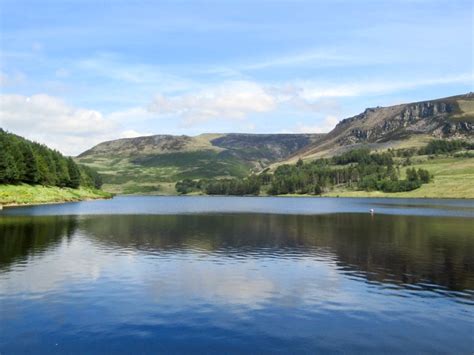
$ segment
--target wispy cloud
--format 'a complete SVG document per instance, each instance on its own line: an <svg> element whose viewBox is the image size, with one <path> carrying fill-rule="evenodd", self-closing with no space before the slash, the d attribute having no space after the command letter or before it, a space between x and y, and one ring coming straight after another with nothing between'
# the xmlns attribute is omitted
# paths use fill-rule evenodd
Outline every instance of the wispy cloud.
<svg viewBox="0 0 474 355"><path fill-rule="evenodd" d="M283 67L306 67L319 68L345 66L355 66L362 65L364 66L376 64L386 64L395 59L380 54L377 56L361 53L358 51L351 51L346 48L327 47L325 48L309 49L299 52L290 54L286 53L279 53L265 59L257 59L252 62L237 64L234 66L237 70L244 71L252 71L266 69L277 69Z"/></svg>
<svg viewBox="0 0 474 355"><path fill-rule="evenodd" d="M8 73L0 71L0 87L7 87L22 84L26 82L26 75L22 72L16 71L12 73Z"/></svg>
<svg viewBox="0 0 474 355"><path fill-rule="evenodd" d="M205 122L213 119L228 120L243 120L248 114L255 113L261 113L270 111L274 109L276 105L275 98L270 95L258 84L251 82L241 82L231 82L225 83L196 92L178 96L166 96L159 94L155 96L149 107L149 110L159 115L173 115L182 118L187 126Z"/></svg>
<svg viewBox="0 0 474 355"><path fill-rule="evenodd" d="M474 78L474 74L470 73L465 73L461 74L455 74L447 76L442 76L435 78L408 78L404 80L368 80L359 82L351 81L344 83L327 83L315 81L304 81L296 82L293 86L298 93L297 95L308 101L323 98L354 97L366 95L381 94L396 92L403 90L439 85L464 83L465 84L473 83Z"/></svg>
<svg viewBox="0 0 474 355"><path fill-rule="evenodd" d="M81 71L100 78L104 78L134 85L147 86L152 85L156 90L161 89L169 92L178 91L198 86L193 80L182 76L173 74L170 70L166 70L159 66L155 65L150 65L138 63L131 63L125 61L115 54L111 53L103 53L73 62L72 65Z"/></svg>

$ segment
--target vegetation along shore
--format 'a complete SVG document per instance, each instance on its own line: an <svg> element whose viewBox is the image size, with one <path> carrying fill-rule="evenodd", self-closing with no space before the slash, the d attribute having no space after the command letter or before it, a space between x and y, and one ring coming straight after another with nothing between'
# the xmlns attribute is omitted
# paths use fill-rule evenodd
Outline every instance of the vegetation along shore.
<svg viewBox="0 0 474 355"><path fill-rule="evenodd" d="M212 195L265 195L365 197L464 198L474 198L474 188L471 183L474 178L474 144L460 140L433 140L427 146L417 149L390 149L382 153L372 152L367 148L356 149L330 158L323 158L305 162L301 159L295 164L286 164L278 166L273 173L252 174L245 178L221 179L182 180L176 184L176 190L182 194L202 193Z"/></svg>
<svg viewBox="0 0 474 355"><path fill-rule="evenodd" d="M0 128L0 205L8 206L78 201L89 199L111 198L112 194L101 190L102 181L100 175L91 168L75 163L73 159L64 156L60 153L45 146L4 131Z"/></svg>

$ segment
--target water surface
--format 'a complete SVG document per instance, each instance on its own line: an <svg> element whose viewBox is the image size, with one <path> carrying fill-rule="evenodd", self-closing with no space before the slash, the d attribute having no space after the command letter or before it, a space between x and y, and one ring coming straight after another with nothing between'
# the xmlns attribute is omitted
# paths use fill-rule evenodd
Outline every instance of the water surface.
<svg viewBox="0 0 474 355"><path fill-rule="evenodd" d="M374 208L376 213L389 214L427 215L474 217L474 201L468 199L464 200L456 199L400 199L378 198L325 198L303 197L235 197L209 196L164 196L160 197L152 196L123 196L108 200L101 200L80 202L64 204L56 204L10 208L0 211L0 215L79 215L144 214L239 213L307 214L320 214L349 212L354 213L358 212L365 213Z"/></svg>
<svg viewBox="0 0 474 355"><path fill-rule="evenodd" d="M202 198L134 197L82 203L7 209L0 214L0 353L161 353L180 352L230 353L245 352L270 353L360 352L421 353L473 353L474 247L472 201L430 200L258 198ZM373 206L377 212L373 217L366 211Z"/></svg>

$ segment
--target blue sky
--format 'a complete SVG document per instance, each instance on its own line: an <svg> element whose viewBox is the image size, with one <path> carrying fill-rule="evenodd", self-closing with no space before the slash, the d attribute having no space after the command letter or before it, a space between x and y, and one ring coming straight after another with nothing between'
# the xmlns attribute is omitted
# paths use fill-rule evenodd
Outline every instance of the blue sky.
<svg viewBox="0 0 474 355"><path fill-rule="evenodd" d="M76 154L103 140L147 134L183 134L194 135L206 132L327 132L339 120L358 113L366 108L448 96L473 91L473 8L470 1L403 0L397 1L248 1L244 0L198 1L74 1L70 0L42 1L0 0L1 37L0 76L1 91L0 126L52 146L67 154Z"/></svg>

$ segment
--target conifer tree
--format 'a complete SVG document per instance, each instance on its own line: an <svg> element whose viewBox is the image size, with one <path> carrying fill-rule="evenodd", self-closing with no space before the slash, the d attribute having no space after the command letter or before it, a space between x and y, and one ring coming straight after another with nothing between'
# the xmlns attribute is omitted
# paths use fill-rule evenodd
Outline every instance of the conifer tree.
<svg viewBox="0 0 474 355"><path fill-rule="evenodd" d="M12 156L8 150L0 148L0 183L12 183L16 181L18 177L18 172L14 161Z"/></svg>
<svg viewBox="0 0 474 355"><path fill-rule="evenodd" d="M40 175L37 158L34 153L31 146L26 144L22 144L21 147L23 155L23 161L24 159L26 170L25 168L24 182L32 184L38 183L40 179Z"/></svg>
<svg viewBox="0 0 474 355"><path fill-rule="evenodd" d="M67 161L67 165L70 179L68 187L74 188L78 188L80 186L81 178L80 172L78 167L75 163L72 158L68 158Z"/></svg>
<svg viewBox="0 0 474 355"><path fill-rule="evenodd" d="M57 186L61 187L65 187L69 185L70 183L70 179L67 162L63 159L62 158L59 153L55 153L53 157L54 163L56 168L57 178Z"/></svg>
<svg viewBox="0 0 474 355"><path fill-rule="evenodd" d="M81 185L89 187L101 188L102 183L100 175L93 169L77 165L72 158L67 158L57 151L51 150L47 146L32 142L13 134L6 132L0 128L0 183L22 183L35 184L39 183L47 186L70 187L76 188Z"/></svg>

